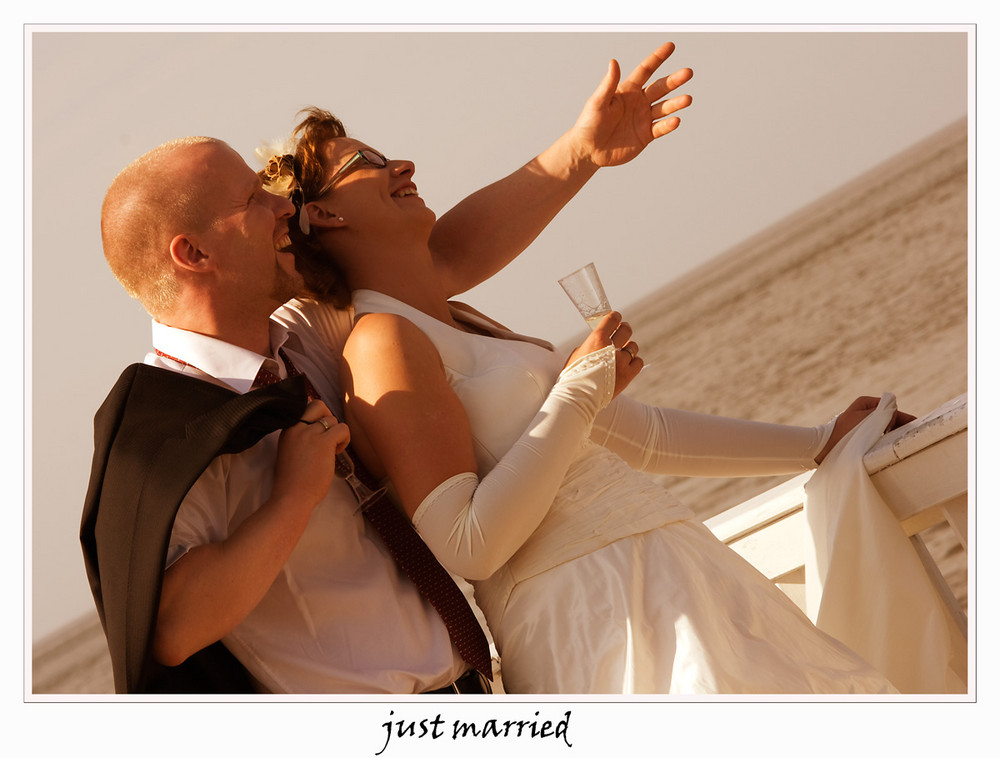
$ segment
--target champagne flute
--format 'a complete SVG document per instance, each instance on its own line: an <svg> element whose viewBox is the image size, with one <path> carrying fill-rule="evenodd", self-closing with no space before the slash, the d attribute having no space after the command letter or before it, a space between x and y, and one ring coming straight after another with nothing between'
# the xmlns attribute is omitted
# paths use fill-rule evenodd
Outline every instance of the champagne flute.
<svg viewBox="0 0 1000 758"><path fill-rule="evenodd" d="M611 307L593 262L558 280L560 284L590 328L594 330L603 317L610 313Z"/></svg>
<svg viewBox="0 0 1000 758"><path fill-rule="evenodd" d="M592 331L596 328L599 322L612 310L595 266L592 262L557 281L561 285L573 303ZM647 368L649 364L644 363L643 369Z"/></svg>
<svg viewBox="0 0 1000 758"><path fill-rule="evenodd" d="M356 474L354 460L350 452L346 450L335 455L335 475L345 480L352 490L359 505L358 512L363 511L386 492L385 486L375 491L367 487Z"/></svg>

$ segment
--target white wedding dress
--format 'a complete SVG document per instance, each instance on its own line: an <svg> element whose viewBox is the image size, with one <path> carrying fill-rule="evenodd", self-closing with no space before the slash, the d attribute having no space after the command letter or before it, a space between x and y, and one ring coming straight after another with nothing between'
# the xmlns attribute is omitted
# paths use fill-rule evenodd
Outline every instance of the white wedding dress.
<svg viewBox="0 0 1000 758"><path fill-rule="evenodd" d="M840 643L816 629L799 609L764 577L723 544L663 488L629 466L620 456L584 438L555 498L537 529L507 562L487 579L475 582L476 593L500 652L504 686L509 693L877 693L894 691L884 677ZM515 335L473 315L453 308L454 316L491 331L492 337L458 330L383 294L361 289L353 295L356 314L389 312L405 317L423 331L439 350L450 383L469 415L480 478L492 470L531 423L563 367L564 359L540 341Z"/></svg>

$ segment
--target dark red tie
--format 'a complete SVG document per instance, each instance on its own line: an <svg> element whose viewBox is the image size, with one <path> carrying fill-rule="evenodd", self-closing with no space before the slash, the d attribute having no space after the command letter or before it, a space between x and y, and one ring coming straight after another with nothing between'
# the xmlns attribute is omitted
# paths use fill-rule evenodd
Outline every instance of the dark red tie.
<svg viewBox="0 0 1000 758"><path fill-rule="evenodd" d="M401 569L437 611L448 629L451 640L465 661L492 682L492 667L487 639L467 600L450 575L438 561L414 529L411 522L391 501L383 489L383 494L364 506L363 512L380 536ZM347 451L353 461L356 475L371 489L378 489L378 485L349 447ZM278 382L281 378L261 366L254 383L254 387L265 386ZM291 377L300 373L282 350L278 351ZM320 398L306 376L306 390L310 400Z"/></svg>

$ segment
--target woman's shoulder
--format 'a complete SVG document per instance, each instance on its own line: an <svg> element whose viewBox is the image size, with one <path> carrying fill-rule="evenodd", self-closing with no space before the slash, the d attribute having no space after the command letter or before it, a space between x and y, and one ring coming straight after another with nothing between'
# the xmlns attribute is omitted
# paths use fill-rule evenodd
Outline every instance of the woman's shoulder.
<svg viewBox="0 0 1000 758"><path fill-rule="evenodd" d="M364 314L358 318L344 348L344 358L350 362L359 362L369 366L403 365L430 361L440 366L440 357L434 344L418 326L405 317L394 313L377 312Z"/></svg>

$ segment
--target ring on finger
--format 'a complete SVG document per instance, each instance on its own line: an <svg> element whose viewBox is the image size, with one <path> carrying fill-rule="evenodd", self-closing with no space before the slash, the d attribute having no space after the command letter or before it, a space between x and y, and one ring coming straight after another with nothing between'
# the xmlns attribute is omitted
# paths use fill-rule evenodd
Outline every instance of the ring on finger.
<svg viewBox="0 0 1000 758"><path fill-rule="evenodd" d="M638 352L638 346L634 343L630 342L625 345L621 349L629 354L632 359L634 359Z"/></svg>
<svg viewBox="0 0 1000 758"><path fill-rule="evenodd" d="M324 429L324 432L330 430L330 425L327 421L325 417L322 417L311 423L318 423L322 425Z"/></svg>

